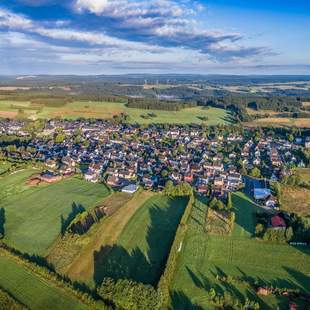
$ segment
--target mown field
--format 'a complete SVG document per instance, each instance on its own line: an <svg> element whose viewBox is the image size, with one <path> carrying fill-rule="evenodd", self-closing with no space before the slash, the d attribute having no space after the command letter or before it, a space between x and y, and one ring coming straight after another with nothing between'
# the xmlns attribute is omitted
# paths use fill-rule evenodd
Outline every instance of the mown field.
<svg viewBox="0 0 310 310"><path fill-rule="evenodd" d="M87 233L81 236L67 234L63 238L59 238L50 250L48 256L48 260L62 273L68 275L71 279L85 282L90 285L94 284L93 278L94 274L94 251L100 251L101 246L111 246L115 244L119 236L126 225L135 212L143 205L146 200L153 196L153 192L143 191L129 197L123 193L116 192L104 200L103 204L109 206L109 210L114 209L117 205L121 206L114 214L104 217L99 223L94 225Z"/></svg>
<svg viewBox="0 0 310 310"><path fill-rule="evenodd" d="M89 118L111 119L114 115L118 115L122 113L129 115L129 122L133 123L137 122L142 124L157 123L175 123L184 124L193 123L200 124L204 123L210 125L230 123L231 120L228 112L222 109L197 107L185 109L176 112L170 111L148 110L135 109L127 108L123 103L103 102L94 102L80 101L65 103L62 105L40 105L27 101L8 101L0 100L0 117L11 118L26 118L30 119L47 118L53 118L57 117L71 119L75 119L80 117ZM153 113L156 117L144 118L148 113ZM204 120L206 116L208 120Z"/></svg>
<svg viewBox="0 0 310 310"><path fill-rule="evenodd" d="M267 243L253 239L254 227L253 213L256 207L241 193L237 193L232 196L236 215L236 222L231 236L207 236L204 230L205 214L207 206L201 201L196 201L189 224L188 230L184 240L175 275L171 288L172 307L176 309L188 309L197 307L197 309L212 309L207 296L207 291L213 288L219 293L229 292L238 299L244 301L246 297L259 302L262 309L274 309L278 306L282 309L287 309L289 300L285 297L277 298L273 296L258 297L253 289L243 284L234 285L221 283L215 276L229 275L246 279L256 280L263 283L280 287L290 287L299 288L309 293L310 289L310 250L302 247L297 248L284 244Z"/></svg>
<svg viewBox="0 0 310 310"><path fill-rule="evenodd" d="M5 242L21 251L43 255L52 244L57 237L66 227L72 217L78 210L87 209L94 206L109 194L109 189L102 184L93 184L77 178L69 178L53 184L34 187L27 186L26 181L36 170L24 170L4 177L0 181L0 207L5 209Z"/></svg>
<svg viewBox="0 0 310 310"><path fill-rule="evenodd" d="M29 308L34 310L49 309L87 309L87 307L61 289L54 286L54 284L44 280L28 270L27 268L20 265L6 256L1 255L0 251L0 268L1 272L0 281L0 286L8 292L17 300Z"/></svg>
<svg viewBox="0 0 310 310"><path fill-rule="evenodd" d="M94 281L99 284L105 276L111 277L116 279L123 278L127 278L148 284L154 284L158 281L163 269L173 241L176 230L187 203L187 198L171 198L160 195L156 195L149 199L137 210L123 230L114 246L104 246L98 251L94 253Z"/></svg>

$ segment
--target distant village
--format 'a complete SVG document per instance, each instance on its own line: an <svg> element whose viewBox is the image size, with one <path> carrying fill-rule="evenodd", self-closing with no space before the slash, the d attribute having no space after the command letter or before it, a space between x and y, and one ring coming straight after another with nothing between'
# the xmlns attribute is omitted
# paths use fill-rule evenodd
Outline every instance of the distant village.
<svg viewBox="0 0 310 310"><path fill-rule="evenodd" d="M276 207L276 201L268 188L270 182L274 182L291 173L289 167L305 167L300 150L304 148L310 148L310 137L296 136L292 139L276 138L261 133L258 137L245 128L242 134L239 130L211 130L197 126L152 125L142 127L137 125L121 124L100 120L78 120L74 121L56 120L46 121L42 129L30 134L24 121L0 120L0 133L2 137L20 137L24 142L19 144L1 141L0 150L3 158L10 160L41 163L45 168L40 177L47 183L80 173L89 182L104 182L110 186L126 192L133 193L140 187L161 192L169 179L175 184L187 182L200 194L225 199L228 193L243 188L248 189L257 201L262 200L267 206Z"/></svg>

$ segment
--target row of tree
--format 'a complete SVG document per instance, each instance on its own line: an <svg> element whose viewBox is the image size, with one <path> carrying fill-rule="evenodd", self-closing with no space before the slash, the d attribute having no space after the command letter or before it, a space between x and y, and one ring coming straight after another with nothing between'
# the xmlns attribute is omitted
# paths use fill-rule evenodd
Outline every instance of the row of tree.
<svg viewBox="0 0 310 310"><path fill-rule="evenodd" d="M185 108L194 107L198 105L194 102L185 102L160 100L143 98L128 98L127 105L128 108L133 108L151 110L175 111L179 111Z"/></svg>

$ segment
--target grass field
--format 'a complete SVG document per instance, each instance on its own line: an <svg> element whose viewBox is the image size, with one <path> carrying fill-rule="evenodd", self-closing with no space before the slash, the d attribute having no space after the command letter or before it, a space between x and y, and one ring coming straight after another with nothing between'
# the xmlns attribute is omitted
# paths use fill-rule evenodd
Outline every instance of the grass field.
<svg viewBox="0 0 310 310"><path fill-rule="evenodd" d="M266 126L279 127L292 127L309 128L310 126L310 118L295 118L275 117L271 117L267 118L262 118L254 120L250 122L246 122L242 124L251 127L262 127Z"/></svg>
<svg viewBox="0 0 310 310"><path fill-rule="evenodd" d="M171 198L160 195L156 195L148 200L137 210L123 230L114 246L104 246L98 251L94 253L94 279L96 283L100 283L104 277L108 276L116 279L123 278L128 278L148 284L156 284L163 270L178 225L187 203L187 198Z"/></svg>
<svg viewBox="0 0 310 310"><path fill-rule="evenodd" d="M30 309L36 310L47 309L60 309L58 310L67 309L87 309L87 307L82 304L77 300L61 289L56 287L51 283L42 279L28 270L27 268L18 264L6 256L3 256L0 251L0 268L1 272L0 281L0 287L2 287L21 303L25 305Z"/></svg>
<svg viewBox="0 0 310 310"><path fill-rule="evenodd" d="M303 216L309 216L310 214L310 190L302 187L285 185L286 186L282 186L282 206L283 210L290 212L293 212Z"/></svg>
<svg viewBox="0 0 310 310"><path fill-rule="evenodd" d="M241 284L236 285L224 284L216 279L216 275L228 275L258 280L267 284L283 287L295 287L310 292L310 284L309 280L310 270L310 249L297 248L284 244L276 244L259 241L253 238L253 234L255 227L253 213L256 207L241 193L237 193L232 196L236 217L236 222L231 236L207 236L203 229L207 206L201 200L195 203L179 259L177 268L171 288L171 300L173 309L212 309L206 293L212 287L219 293L229 292L239 299L244 301L246 297L259 302L262 309L274 309L278 306L282 309L288 309L288 301L286 297L277 298L273 296L258 297L252 288Z"/></svg>
<svg viewBox="0 0 310 310"><path fill-rule="evenodd" d="M2 173L3 174L8 171L8 170L11 166L11 164L7 162L0 162L0 177Z"/></svg>
<svg viewBox="0 0 310 310"><path fill-rule="evenodd" d="M118 115L122 113L129 115L129 122L145 124L154 123L177 123L182 124L195 123L212 125L229 123L231 121L229 113L223 109L213 108L206 109L202 107L197 107L185 109L175 112L170 111L148 110L135 109L127 108L123 103L97 102L78 102L67 103L59 107L39 106L30 102L12 101L2 101L0 103L0 117L15 118L26 118L30 119L47 118L53 118L58 117L70 119L75 119L80 117L91 118L111 119L114 115ZM153 113L157 116L149 119L141 117L141 115L145 115L149 113ZM207 121L202 120L201 117L208 117Z"/></svg>
<svg viewBox="0 0 310 310"><path fill-rule="evenodd" d="M308 183L306 182L310 182L310 168L298 168L295 170L296 174L300 176L302 181Z"/></svg>
<svg viewBox="0 0 310 310"><path fill-rule="evenodd" d="M66 179L54 184L46 185L41 185L37 187L30 187L26 185L26 181L30 175L34 173L34 170L25 170L6 176L0 180L0 207L5 208L5 241L10 245L22 251L44 255L46 251L61 232L69 218L74 212L74 204L87 209L98 203L109 194L109 190L102 184L92 184L77 178Z"/></svg>
<svg viewBox="0 0 310 310"><path fill-rule="evenodd" d="M129 200L122 195L124 193L115 193L104 200L104 205L109 204L109 207L113 209L114 207L122 202L123 205L112 215L104 218L97 224L92 227L89 232L82 236L75 236L67 235L56 242L52 248L48 256L48 260L53 263L60 272L65 273L72 279L86 282L91 285L93 285L94 265L94 252L100 250L101 246L112 246L116 241L129 220L135 212L143 203L154 194L151 192L144 191L137 193ZM121 202L121 197L123 198Z"/></svg>

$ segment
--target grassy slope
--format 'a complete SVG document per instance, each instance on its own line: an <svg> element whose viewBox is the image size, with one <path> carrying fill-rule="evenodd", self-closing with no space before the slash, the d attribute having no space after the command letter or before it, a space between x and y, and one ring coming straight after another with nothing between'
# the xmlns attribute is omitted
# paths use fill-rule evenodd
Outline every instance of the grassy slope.
<svg viewBox="0 0 310 310"><path fill-rule="evenodd" d="M23 110L25 117L32 119L41 118L52 118L57 116L74 119L79 117L111 119L115 115L122 113L129 114L131 122L136 122L145 124L150 123L170 123L172 122L185 124L190 123L205 123L209 125L214 125L220 123L224 123L229 122L229 116L226 110L214 108L204 109L201 107L197 107L174 112L151 110L131 109L127 108L123 103L95 102L75 102L66 104L61 107L43 107L42 109L32 106L30 102L20 102L0 101L0 112L18 112L20 108ZM151 112L155 113L157 117L150 119L145 119L140 116ZM205 116L210 119L206 122L205 122L198 118ZM7 117L11 117L8 114Z"/></svg>
<svg viewBox="0 0 310 310"><path fill-rule="evenodd" d="M49 254L48 259L59 268L61 272L65 272L72 279L86 282L91 285L93 284L94 266L94 260L93 256L95 251L100 251L101 246L112 246L116 241L129 220L135 212L145 201L153 195L153 193L144 191L144 192L135 194L130 201L126 199L123 206L114 214L103 219L98 225L94 225L88 233L82 236L75 237L66 236L60 243L56 243ZM117 197L121 193L114 193L105 200L104 204L106 205L109 201L111 202L109 206L113 208L113 204L117 201L112 202L113 197Z"/></svg>
<svg viewBox="0 0 310 310"><path fill-rule="evenodd" d="M185 198L179 198L173 199L160 195L156 195L144 203L132 217L122 232L115 246L111 247L102 247L100 251L95 253L94 257L95 263L95 270L94 279L96 283L100 282L104 276L109 276L115 278L128 278L145 283L155 283L161 274L163 268L172 243L177 226L184 211L187 201Z"/></svg>
<svg viewBox="0 0 310 310"><path fill-rule="evenodd" d="M228 291L240 299L247 297L251 299L257 299L263 309L275 309L277 304L281 306L288 301L283 298L277 299L270 296L259 299L253 290L245 287L224 286L214 276L223 274L242 277L249 277L283 287L298 287L310 293L309 277L310 271L310 251L303 248L295 248L288 245L273 244L255 240L251 238L254 231L253 211L254 207L243 194L239 193L232 196L236 214L236 222L232 236L207 236L203 229L206 207L202 202L196 202L189 225L188 231L186 235L174 280L172 286L172 302L174 309L183 306L192 307L195 303L204 308L210 308L206 295L206 291L213 287L219 292Z"/></svg>
<svg viewBox="0 0 310 310"><path fill-rule="evenodd" d="M22 251L43 255L61 231L61 215L65 220L71 211L73 203L80 204L86 209L97 203L109 193L106 187L101 184L92 184L76 178L71 178L49 185L44 185L37 187L29 187L25 185L26 178L34 172L27 170L6 177L0 180L0 188L3 196L0 202L0 207L4 207L6 220L5 225L6 234L5 239L8 244Z"/></svg>
<svg viewBox="0 0 310 310"><path fill-rule="evenodd" d="M50 283L43 280L26 269L8 258L0 255L0 268L1 272L0 281L0 285L20 302L27 306L29 308L34 310L49 309L53 308L54 309L86 309L86 307L73 297L70 296L65 292L60 289L55 287Z"/></svg>

